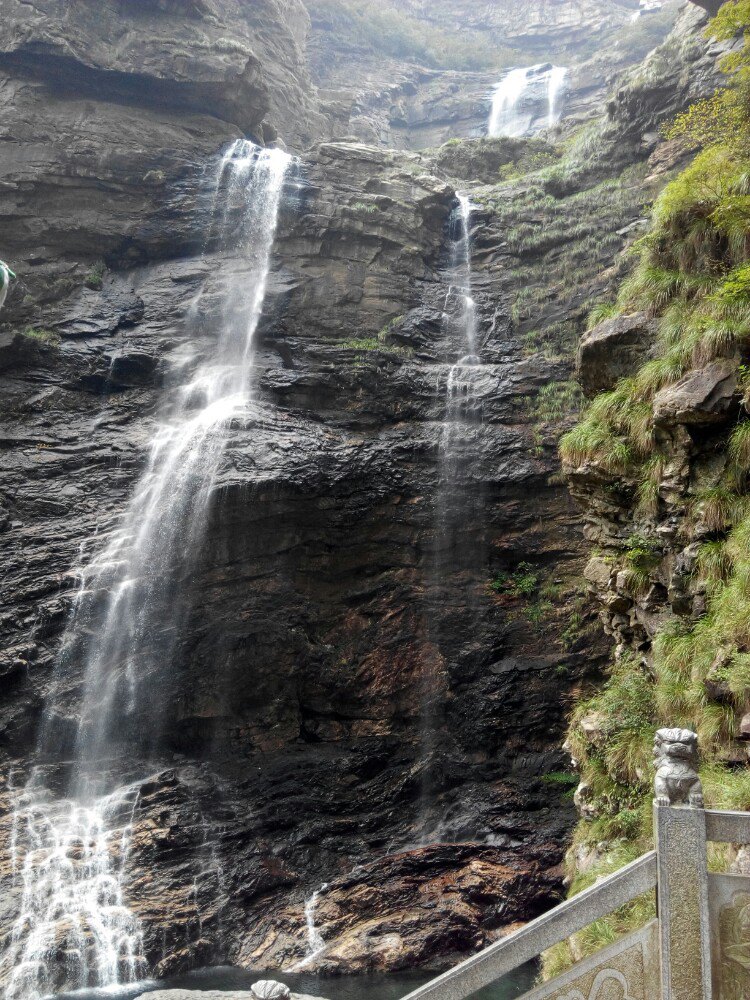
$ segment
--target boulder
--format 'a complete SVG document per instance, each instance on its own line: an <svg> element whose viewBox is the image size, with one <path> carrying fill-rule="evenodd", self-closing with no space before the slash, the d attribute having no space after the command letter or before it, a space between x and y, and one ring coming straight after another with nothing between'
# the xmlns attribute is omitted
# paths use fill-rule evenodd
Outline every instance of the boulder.
<svg viewBox="0 0 750 1000"><path fill-rule="evenodd" d="M719 424L725 422L731 413L737 388L736 360L723 358L714 361L702 368L691 371L676 383L661 390L655 397L653 411L655 424L665 426L678 424L692 426Z"/></svg>
<svg viewBox="0 0 750 1000"><path fill-rule="evenodd" d="M609 586L612 575L612 568L609 562L605 559L599 556L594 556L588 562L584 570L584 576L586 580L599 590L606 590Z"/></svg>
<svg viewBox="0 0 750 1000"><path fill-rule="evenodd" d="M607 720L602 712L595 711L590 713L580 720L579 727L588 744L595 746L602 746L605 740L605 735L604 730Z"/></svg>
<svg viewBox="0 0 750 1000"><path fill-rule="evenodd" d="M656 322L643 313L636 313L631 315L619 316L603 321L585 334L580 341L576 361L576 370L579 381L586 395L590 397L612 388L618 380L631 374L650 357L656 337Z"/></svg>
<svg viewBox="0 0 750 1000"><path fill-rule="evenodd" d="M256 1000L289 1000L291 993L289 987L282 983L272 980L260 980L252 986L251 991Z"/></svg>

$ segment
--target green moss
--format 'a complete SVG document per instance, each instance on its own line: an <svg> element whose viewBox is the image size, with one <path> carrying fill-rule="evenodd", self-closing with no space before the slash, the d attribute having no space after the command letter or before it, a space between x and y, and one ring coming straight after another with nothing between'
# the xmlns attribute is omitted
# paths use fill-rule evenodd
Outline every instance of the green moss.
<svg viewBox="0 0 750 1000"><path fill-rule="evenodd" d="M50 329L41 328L27 327L22 332L22 336L45 345L55 347L59 346L60 342L60 335Z"/></svg>

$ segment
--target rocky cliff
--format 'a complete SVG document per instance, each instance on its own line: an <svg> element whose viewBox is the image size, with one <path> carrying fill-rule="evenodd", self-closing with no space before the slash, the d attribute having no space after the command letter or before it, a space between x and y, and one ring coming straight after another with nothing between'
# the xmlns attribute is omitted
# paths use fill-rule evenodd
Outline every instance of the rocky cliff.
<svg viewBox="0 0 750 1000"><path fill-rule="evenodd" d="M0 42L2 254L20 275L2 315L0 338L3 466L0 517L5 570L0 699L5 770L1 792L0 931L7 941L22 891L10 863L14 809L34 763L52 788L62 780L79 710L80 670L55 673L61 635L77 590L72 568L88 560L122 512L138 475L171 371L211 354L217 277L229 262L211 236L212 179L222 151L242 133L267 142L279 135L300 153L287 182L262 325L256 409L227 427L226 450L205 539L189 574L175 566L173 595L187 624L169 639L172 662L150 677L161 725L147 713L124 728L116 755L102 766L137 788L125 882L127 903L143 921L145 957L156 976L218 960L267 967L297 963L308 951L304 903L323 882L317 918L327 949L316 962L332 972L439 964L475 949L559 898L563 852L575 816L561 743L567 709L607 649L579 581L587 555L574 505L557 477L556 441L574 414L573 353L589 306L618 280L620 253L642 229L642 209L679 157L659 143L658 123L714 84L716 52L705 51L694 16L640 75L621 83L610 108L566 152L544 141L480 140L415 154L340 138L342 117L309 83L305 60L307 16L297 0L164 2L88 4L1 2ZM442 465L450 371L461 348L446 321L456 189L472 192L473 289L479 321L481 363L465 373L465 441L449 480ZM59 756L35 760L35 736L52 687ZM201 289L206 312L187 344L188 316Z"/></svg>
<svg viewBox="0 0 750 1000"><path fill-rule="evenodd" d="M742 88L748 60L746 11L727 4L707 29L707 43L730 51L720 89L674 121L664 153L681 149L690 155L655 202L645 237L635 246L630 274L611 298L599 303L578 346L577 377L590 402L579 425L561 440L561 456L570 488L584 512L584 530L592 551L585 573L614 653L604 686L588 691L571 718L568 745L582 776L575 798L581 817L568 858L568 874L575 892L651 847L653 731L664 726L684 726L698 733L707 806L744 810L750 808L747 780L750 694L747 672L747 481L749 436L747 382L747 227L739 222L750 129ZM547 958L551 970L596 948L596 935L583 932ZM623 931L654 911L654 900L645 898L610 921L609 931ZM747 848L730 848L715 858L716 868L747 870ZM630 118L631 99L618 93L618 108ZM737 114L722 119L722 108L737 101ZM701 4L715 14L719 5Z"/></svg>
<svg viewBox="0 0 750 1000"><path fill-rule="evenodd" d="M312 23L309 46L312 74L332 112L336 127L365 141L390 147L420 149L434 146L453 138L472 138L486 135L493 89L511 67L553 63L570 68L564 105L564 116L581 118L600 110L617 72L638 61L669 32L680 4L668 1L658 12L633 22L639 4L630 0L613 3L497 3L487 4L412 1L405 4L385 3L376 10L360 0L306 0ZM546 94L537 110L546 117Z"/></svg>

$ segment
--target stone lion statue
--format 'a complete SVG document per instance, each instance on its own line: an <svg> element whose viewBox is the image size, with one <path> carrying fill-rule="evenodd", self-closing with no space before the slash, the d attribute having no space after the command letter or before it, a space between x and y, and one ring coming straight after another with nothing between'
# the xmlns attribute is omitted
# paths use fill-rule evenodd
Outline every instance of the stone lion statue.
<svg viewBox="0 0 750 1000"><path fill-rule="evenodd" d="M656 732L654 740L654 765L657 771L654 784L656 804L660 806L675 805L688 805L702 808L704 804L702 785L697 772L698 764L698 736L688 729L664 728Z"/></svg>

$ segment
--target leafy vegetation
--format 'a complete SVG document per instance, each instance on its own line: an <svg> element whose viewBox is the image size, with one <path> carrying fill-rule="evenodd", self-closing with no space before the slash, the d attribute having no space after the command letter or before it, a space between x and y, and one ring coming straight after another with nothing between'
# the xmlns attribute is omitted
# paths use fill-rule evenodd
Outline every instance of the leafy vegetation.
<svg viewBox="0 0 750 1000"><path fill-rule="evenodd" d="M572 798L578 783L578 775L574 773L558 771L560 772L550 772L541 776L542 782L551 786L559 788L563 793L566 798Z"/></svg>
<svg viewBox="0 0 750 1000"><path fill-rule="evenodd" d="M514 570L497 573L489 585L491 589L497 593L514 598L530 598L539 590L540 576L531 563L521 562Z"/></svg>
<svg viewBox="0 0 750 1000"><path fill-rule="evenodd" d="M411 357L413 352L410 348L398 345L388 343L381 333L378 337L358 338L352 338L339 342L336 346L341 349L362 352L378 352L395 355L403 358L407 358Z"/></svg>
<svg viewBox="0 0 750 1000"><path fill-rule="evenodd" d="M368 214L374 214L378 212L378 206L373 203L367 203L358 201L351 204L349 207L353 212Z"/></svg>

